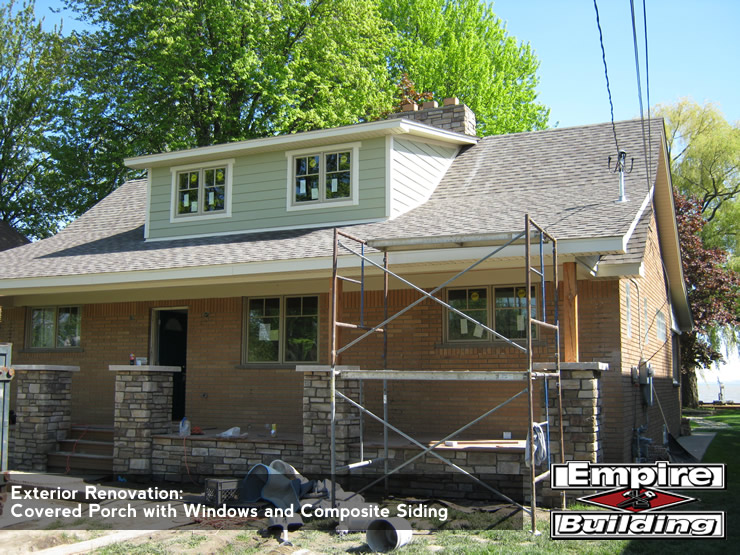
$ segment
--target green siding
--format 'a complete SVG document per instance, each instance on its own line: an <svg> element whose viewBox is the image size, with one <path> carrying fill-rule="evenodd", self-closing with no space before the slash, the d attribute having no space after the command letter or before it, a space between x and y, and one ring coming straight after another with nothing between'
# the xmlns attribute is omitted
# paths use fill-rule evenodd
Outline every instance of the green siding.
<svg viewBox="0 0 740 555"><path fill-rule="evenodd" d="M170 223L172 189L171 171L168 167L153 169L151 179L149 237L153 239L236 232L274 228L312 226L332 223L383 218L386 213L386 191L385 182L386 150L384 137L379 139L363 140L359 152L359 205L331 207L301 211L286 211L286 205L288 160L282 151L236 158L233 168L232 211L231 217L189 221L186 217Z"/></svg>

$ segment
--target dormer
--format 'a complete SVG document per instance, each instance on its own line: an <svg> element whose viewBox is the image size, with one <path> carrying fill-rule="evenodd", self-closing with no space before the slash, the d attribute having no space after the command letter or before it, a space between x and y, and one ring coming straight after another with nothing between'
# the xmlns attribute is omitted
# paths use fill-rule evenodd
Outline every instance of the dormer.
<svg viewBox="0 0 740 555"><path fill-rule="evenodd" d="M475 144L478 138L464 132L475 132L475 118L467 107L454 101L445 106L428 105L421 111L414 110L394 115L388 120L137 157L125 160L127 167L146 170L148 178L145 239L155 240L366 223L392 219L422 204L429 198L462 147Z"/></svg>

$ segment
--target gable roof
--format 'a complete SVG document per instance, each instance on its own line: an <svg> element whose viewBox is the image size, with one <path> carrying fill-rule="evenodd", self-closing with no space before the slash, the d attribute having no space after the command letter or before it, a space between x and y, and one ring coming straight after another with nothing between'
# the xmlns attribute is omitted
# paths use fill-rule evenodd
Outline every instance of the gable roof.
<svg viewBox="0 0 740 555"><path fill-rule="evenodd" d="M643 131L640 119L614 124L620 148L626 151L629 173L625 175L626 202L617 202L619 177L613 170L616 152L612 124L605 124L487 137L470 146L457 157L427 202L393 220L353 226L347 230L378 248L423 250L451 240L466 246L480 245L523 230L525 212L559 240L559 251L576 255L616 255L610 262L619 263L619 256L641 256L640 251L627 247L644 233L644 217L660 165L665 163L665 143L662 119L651 122L652 136L649 141L652 166L648 169L643 150ZM144 240L146 180L135 180L123 185L54 237L0 253L0 295L51 285L77 287L135 281L150 282L194 277L228 277L300 270L328 270L333 241L331 228L303 229L152 241ZM676 300L684 293L679 259ZM466 253L447 251L442 259L465 259ZM670 177L662 186L670 191ZM670 230L670 221L663 228Z"/></svg>
<svg viewBox="0 0 740 555"><path fill-rule="evenodd" d="M0 220L0 251L4 251L13 248L26 244L30 242L26 237L17 231L4 220Z"/></svg>

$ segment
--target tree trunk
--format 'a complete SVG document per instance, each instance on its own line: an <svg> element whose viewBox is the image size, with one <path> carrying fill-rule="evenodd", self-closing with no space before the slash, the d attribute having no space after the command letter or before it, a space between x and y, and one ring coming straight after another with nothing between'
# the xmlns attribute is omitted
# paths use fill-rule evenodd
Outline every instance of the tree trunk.
<svg viewBox="0 0 740 555"><path fill-rule="evenodd" d="M681 386L682 406L688 408L698 408L699 404L698 390L698 386L696 374L696 369L691 369L681 373Z"/></svg>

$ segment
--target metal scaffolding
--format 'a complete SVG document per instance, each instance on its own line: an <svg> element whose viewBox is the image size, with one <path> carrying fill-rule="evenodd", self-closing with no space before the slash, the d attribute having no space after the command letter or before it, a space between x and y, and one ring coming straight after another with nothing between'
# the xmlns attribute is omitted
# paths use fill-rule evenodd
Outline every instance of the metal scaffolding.
<svg viewBox="0 0 740 555"><path fill-rule="evenodd" d="M388 250L383 253L383 265L372 260L366 253L367 241L335 229L330 305L331 477L335 484L337 470L351 470L383 461L383 476L364 486L357 494L385 480L390 476L428 453L497 496L519 507L531 516L532 532L536 534L536 484L550 477L549 469L538 475L535 457L535 425L546 426L547 462L550 463L550 425L548 379L555 379L559 426L560 462L564 464L562 393L560 366L560 336L558 314L558 273L557 240L538 225L526 214L524 232L517 234L434 289L428 292L388 269ZM456 371L388 370L388 324L428 298L523 353L526 359L526 371ZM390 380L473 381L524 381L526 386L511 397L429 446L418 441L389 422L388 413L388 384ZM512 401L526 394L528 402L528 436L531 502L530 509L521 505L438 453L435 449L484 419ZM526 342L524 346L502 335L495 330L434 296L457 279L514 244L524 246L526 281ZM336 468L336 406L337 396L360 411L360 461ZM339 356L362 340L376 333L383 334L382 370L337 370ZM365 263L383 271L383 321L373 326L365 324ZM533 326L555 333L554 371L533 372ZM338 315L344 281L360 286L360 324L338 321ZM364 460L364 414L383 425L383 458ZM420 298L388 317L389 275L422 294ZM422 451L394 468L389 469L388 429L419 447ZM383 380L383 417L376 415L364 406L363 380ZM361 260L360 280L338 275L338 259L340 249L356 256ZM545 244L551 245L554 310L552 322L547 321ZM545 421L535 423L533 390L536 379L542 379L544 387ZM345 378L359 380L359 400L355 401L336 388L336 376L341 373ZM541 319L532 315L532 300L533 274L539 277ZM338 331L342 327L365 332L342 346L338 346ZM539 238L538 265L532 266L532 234ZM335 492L332 491L332 507L336 502ZM460 245L452 239L448 246Z"/></svg>

